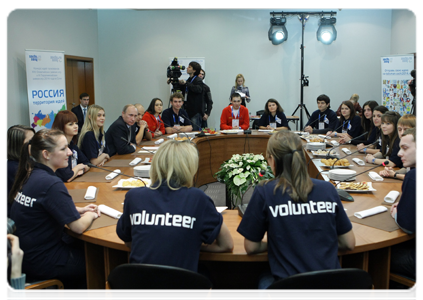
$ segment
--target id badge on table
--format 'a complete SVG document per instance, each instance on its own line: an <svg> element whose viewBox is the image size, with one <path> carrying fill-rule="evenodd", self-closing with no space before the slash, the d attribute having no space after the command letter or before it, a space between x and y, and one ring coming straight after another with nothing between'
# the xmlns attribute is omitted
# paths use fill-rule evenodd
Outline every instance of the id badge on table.
<svg viewBox="0 0 423 300"><path fill-rule="evenodd" d="M276 122L271 123L269 124L271 128L272 127L274 129L278 128L277 127L277 126Z"/></svg>
<svg viewBox="0 0 423 300"><path fill-rule="evenodd" d="M232 128L239 128L239 119L232 119Z"/></svg>
<svg viewBox="0 0 423 300"><path fill-rule="evenodd" d="M348 130L346 129L342 129L342 133L347 133Z"/></svg>
<svg viewBox="0 0 423 300"><path fill-rule="evenodd" d="M324 122L320 122L319 121L318 126L319 131L321 129L325 129L325 123Z"/></svg>

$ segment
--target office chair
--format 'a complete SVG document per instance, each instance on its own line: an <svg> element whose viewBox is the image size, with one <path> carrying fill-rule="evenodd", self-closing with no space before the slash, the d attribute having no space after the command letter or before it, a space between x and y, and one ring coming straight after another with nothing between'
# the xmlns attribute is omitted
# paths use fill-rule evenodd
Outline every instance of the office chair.
<svg viewBox="0 0 423 300"><path fill-rule="evenodd" d="M258 116L262 116L264 114L264 110L258 110L260 111L256 111L256 115Z"/></svg>
<svg viewBox="0 0 423 300"><path fill-rule="evenodd" d="M373 286L371 276L365 271L360 269L350 268L346 268L344 269L326 270L309 272L297 274L277 281L270 285L267 289L372 289Z"/></svg>
<svg viewBox="0 0 423 300"><path fill-rule="evenodd" d="M211 289L212 285L210 281L204 276L198 273L188 270L176 267L160 265L142 264L131 263L129 264L124 264L117 267L111 272L106 283L106 288L115 289Z"/></svg>

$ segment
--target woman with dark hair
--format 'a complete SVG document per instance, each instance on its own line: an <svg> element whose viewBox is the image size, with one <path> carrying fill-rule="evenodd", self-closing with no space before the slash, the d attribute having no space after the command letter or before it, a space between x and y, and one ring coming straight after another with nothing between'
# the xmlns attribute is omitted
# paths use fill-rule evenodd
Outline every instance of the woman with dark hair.
<svg viewBox="0 0 423 300"><path fill-rule="evenodd" d="M76 144L78 132L78 119L74 113L66 110L58 112L53 122L52 129L56 129L61 130L64 134L68 142L68 148L72 151L72 155L67 159L69 160L68 165L64 168L60 168L56 171L56 175L60 178L65 182L70 182L78 176L82 175L90 169L87 164L90 162Z"/></svg>
<svg viewBox="0 0 423 300"><path fill-rule="evenodd" d="M166 133L165 131L165 127L160 115L162 113L163 107L163 103L161 99L157 98L153 98L151 102L143 116L142 119L146 121L148 125L148 127L151 132L153 138L158 137Z"/></svg>
<svg viewBox="0 0 423 300"><path fill-rule="evenodd" d="M7 175L8 173L7 182L7 192L9 196L9 194L13 185L18 167L21 151L23 145L31 140L35 133L35 130L31 127L23 125L14 125L9 128L7 134ZM8 207L7 214L9 217L10 209L9 204Z"/></svg>
<svg viewBox="0 0 423 300"><path fill-rule="evenodd" d="M389 111L382 115L382 122L381 126L382 136L382 146L379 153L373 155L368 153L365 158L366 162L374 164L382 164L385 160L389 160L389 164L387 166L391 167L395 167L402 168L403 165L400 157L398 156L400 139L398 135L397 124L401 116L397 112Z"/></svg>
<svg viewBox="0 0 423 300"><path fill-rule="evenodd" d="M299 273L330 269L340 269L338 250L352 250L355 246L355 238L350 221L347 216L334 186L328 182L309 178L307 167L301 141L298 135L289 131L280 131L272 136L268 141L266 155L270 166L275 176L274 179L263 181L255 188L247 209L238 228L238 232L245 237L244 245L247 253L251 254L268 251L269 262L271 274L262 277L259 284L259 288L267 288L273 281ZM267 242L262 240L267 231Z"/></svg>
<svg viewBox="0 0 423 300"><path fill-rule="evenodd" d="M356 115L353 105L351 101L344 101L341 105L341 116L337 123L335 127L336 131L332 132L332 131L327 132L327 136L338 137L342 138L348 135L354 138L359 136L362 132L361 121L360 117Z"/></svg>
<svg viewBox="0 0 423 300"><path fill-rule="evenodd" d="M265 112L261 117L258 123L260 129L282 130L281 129L289 130L288 122L282 108L277 100L271 98L266 102L265 107Z"/></svg>
<svg viewBox="0 0 423 300"><path fill-rule="evenodd" d="M14 202L11 211L11 218L15 221L16 227L15 235L19 237L20 247L25 253L23 260L22 270L26 275L29 281L36 281L54 278L61 280L66 288L86 288L85 263L85 256L82 244L68 244L62 240L64 233L64 225L68 226L70 230L78 234L83 233L99 215L97 206L92 204L82 207L76 207L62 180L54 174L57 169L66 167L68 163L68 158L72 153L68 147L68 141L62 131L43 129L35 134L30 143L25 143L22 150L17 175L8 199L9 203Z"/></svg>
<svg viewBox="0 0 423 300"><path fill-rule="evenodd" d="M380 127L381 127L382 120L381 118L384 113L388 111L388 110L389 109L384 106L376 106L373 110L373 123L374 129L372 130L372 134L367 142L366 143L368 144L361 143L357 145L357 150L358 150L367 154L375 154L379 152L382 144L381 133ZM377 140L378 144L374 144ZM371 141L373 142L368 142Z"/></svg>
<svg viewBox="0 0 423 300"><path fill-rule="evenodd" d="M358 140L353 140L350 142L354 145L357 145L362 143L366 145L370 144L375 141L375 137L372 133L374 128L373 119L373 109L378 106L377 102L373 100L372 100L365 102L363 106L363 115L361 118L361 125L363 129L363 132L368 132L366 136L363 136L363 138ZM351 136L347 135L340 139L340 143L345 143L351 140L352 138Z"/></svg>

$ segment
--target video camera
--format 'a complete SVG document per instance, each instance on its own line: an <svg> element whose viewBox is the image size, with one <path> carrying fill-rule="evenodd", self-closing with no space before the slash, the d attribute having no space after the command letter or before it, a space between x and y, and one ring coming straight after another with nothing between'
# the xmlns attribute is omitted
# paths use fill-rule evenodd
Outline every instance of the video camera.
<svg viewBox="0 0 423 300"><path fill-rule="evenodd" d="M180 90L179 85L179 78L180 78L182 74L181 70L185 70L185 66L180 66L178 62L178 59L175 57L172 62L170 66L168 66L167 71L168 84L169 83L171 83L173 86L173 91Z"/></svg>

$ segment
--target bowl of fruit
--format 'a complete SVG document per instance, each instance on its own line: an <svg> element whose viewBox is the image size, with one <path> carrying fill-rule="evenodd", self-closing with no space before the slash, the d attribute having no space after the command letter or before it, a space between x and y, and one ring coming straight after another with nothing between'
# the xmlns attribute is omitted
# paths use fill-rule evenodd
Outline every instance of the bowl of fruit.
<svg viewBox="0 0 423 300"><path fill-rule="evenodd" d="M217 135L218 133L215 129L207 128L203 128L202 130L205 135Z"/></svg>

